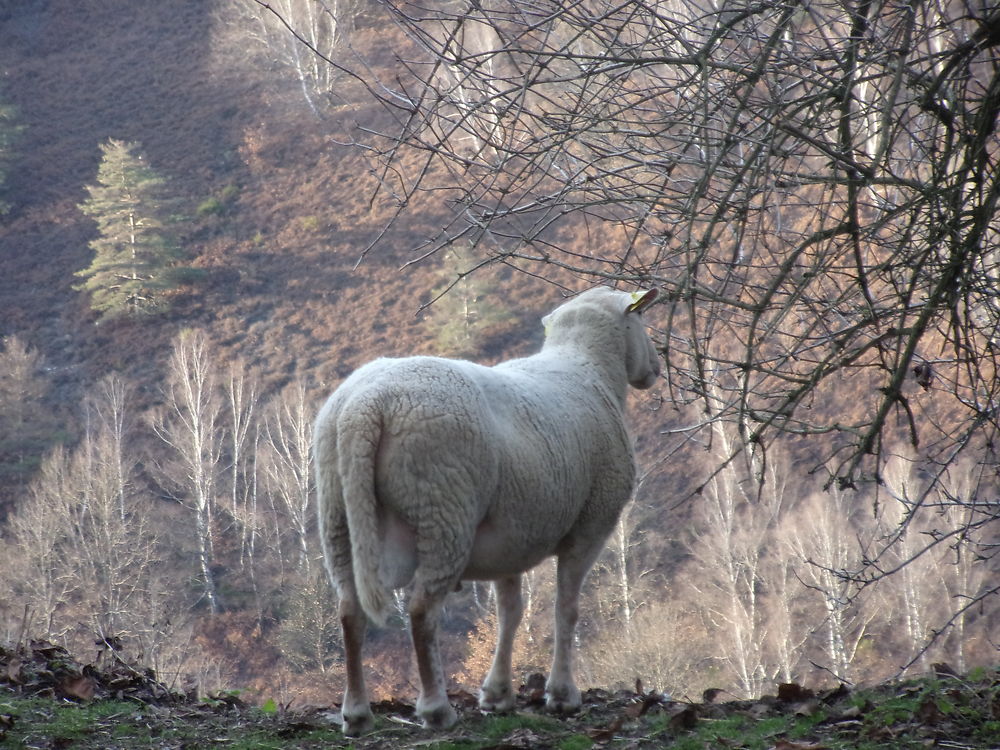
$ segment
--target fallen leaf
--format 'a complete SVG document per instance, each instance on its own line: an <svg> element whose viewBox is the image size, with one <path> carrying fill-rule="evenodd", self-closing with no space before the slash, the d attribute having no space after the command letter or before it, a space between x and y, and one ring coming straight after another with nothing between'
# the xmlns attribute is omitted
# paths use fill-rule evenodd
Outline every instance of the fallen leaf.
<svg viewBox="0 0 1000 750"><path fill-rule="evenodd" d="M778 700L788 703L793 703L805 701L813 698L815 695L813 691L794 683L782 683L778 685Z"/></svg>
<svg viewBox="0 0 1000 750"><path fill-rule="evenodd" d="M600 728L593 728L586 731L587 736L595 742L600 743L609 742L614 739L615 735L621 728L624 724L624 717L618 716L611 724L606 727Z"/></svg>
<svg viewBox="0 0 1000 750"><path fill-rule="evenodd" d="M32 640L30 645L35 656L47 660L52 660L56 658L64 659L69 657L67 650L62 647L42 640Z"/></svg>
<svg viewBox="0 0 1000 750"><path fill-rule="evenodd" d="M819 743L805 743L795 742L783 739L779 739L771 750L829 750L829 746Z"/></svg>
<svg viewBox="0 0 1000 750"><path fill-rule="evenodd" d="M59 683L59 690L67 697L83 701L88 701L94 698L96 687L96 683L90 676L72 676L65 679Z"/></svg>
<svg viewBox="0 0 1000 750"><path fill-rule="evenodd" d="M7 680L14 684L21 684L21 674L22 660L15 657L8 662L6 669L6 674Z"/></svg>
<svg viewBox="0 0 1000 750"><path fill-rule="evenodd" d="M545 702L545 685L546 679L544 675L540 673L532 673L528 678L521 690L529 706L542 706Z"/></svg>
<svg viewBox="0 0 1000 750"><path fill-rule="evenodd" d="M540 689L544 690L546 679L544 674L538 673L536 672L529 675L524 686L525 690L532 691Z"/></svg>
<svg viewBox="0 0 1000 750"><path fill-rule="evenodd" d="M372 710L376 713L392 713L410 716L414 715L415 711L414 706L408 703L395 699L383 699L372 704Z"/></svg>
<svg viewBox="0 0 1000 750"><path fill-rule="evenodd" d="M845 709L838 715L837 720L846 719L854 719L859 718L862 714L862 706L852 705Z"/></svg>
<svg viewBox="0 0 1000 750"><path fill-rule="evenodd" d="M933 663L931 667L937 677L957 677L958 675L956 671L947 663Z"/></svg>
<svg viewBox="0 0 1000 750"><path fill-rule="evenodd" d="M472 693L466 690L457 690L448 693L449 700L453 703L468 709L474 709L478 707L478 697Z"/></svg>
<svg viewBox="0 0 1000 750"><path fill-rule="evenodd" d="M676 731L683 730L690 730L696 727L698 720L698 713L696 707L688 705L682 708L671 716L669 723L671 729Z"/></svg>
<svg viewBox="0 0 1000 750"><path fill-rule="evenodd" d="M720 694L725 691L719 688L708 688L703 691L702 698L703 702L709 704L713 703Z"/></svg>
<svg viewBox="0 0 1000 750"><path fill-rule="evenodd" d="M922 701L915 713L915 717L923 724L933 726L941 722L944 717L936 702L933 698L928 697Z"/></svg>
<svg viewBox="0 0 1000 750"><path fill-rule="evenodd" d="M656 693L651 693L643 696L642 701L628 706L625 710L626 715L634 719L642 716L649 711L650 708L655 705L661 705L663 701L660 695Z"/></svg>
<svg viewBox="0 0 1000 750"><path fill-rule="evenodd" d="M820 698L821 702L828 705L847 697L850 693L849 689L844 683L840 683L837 688L828 691L822 694Z"/></svg>

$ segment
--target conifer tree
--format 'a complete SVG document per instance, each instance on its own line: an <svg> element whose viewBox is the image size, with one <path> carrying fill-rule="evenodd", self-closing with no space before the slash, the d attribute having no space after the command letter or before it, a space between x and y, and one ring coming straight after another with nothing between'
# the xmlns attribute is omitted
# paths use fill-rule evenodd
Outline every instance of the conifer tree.
<svg viewBox="0 0 1000 750"><path fill-rule="evenodd" d="M497 295L495 286L485 275L473 273L470 269L475 267L472 248L452 248L445 254L442 272L445 281L433 290L434 302L430 312L438 331L437 343L445 354L459 356L471 356L478 353L486 335L512 317L502 307L495 302Z"/></svg>
<svg viewBox="0 0 1000 750"><path fill-rule="evenodd" d="M163 305L163 293L176 285L180 280L179 269L175 266L179 253L175 239L168 227L169 205L172 201L163 178L148 166L137 144L111 139L101 146L103 157L97 174L97 184L86 187L90 196L78 208L95 219L100 235L89 244L95 256L90 266L76 273L85 280L74 288L90 292L91 307L105 319L124 314L138 314L154 312Z"/></svg>

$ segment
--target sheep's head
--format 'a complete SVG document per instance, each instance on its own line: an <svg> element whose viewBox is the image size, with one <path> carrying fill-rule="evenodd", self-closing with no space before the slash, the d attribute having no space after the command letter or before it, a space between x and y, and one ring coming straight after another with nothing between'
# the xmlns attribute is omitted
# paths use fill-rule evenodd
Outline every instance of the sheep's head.
<svg viewBox="0 0 1000 750"><path fill-rule="evenodd" d="M546 345L577 344L583 339L591 339L605 351L609 341L619 342L624 335L624 357L628 384L639 389L646 389L654 385L660 374L660 360L646 331L641 315L657 297L658 289L630 294L600 286L582 293L543 318L546 334ZM592 338L594 330L603 330L607 334Z"/></svg>
<svg viewBox="0 0 1000 750"><path fill-rule="evenodd" d="M633 300L625 310L627 347L626 352L626 368L630 385L639 389L648 389L656 383L660 374L660 361L656 350L645 329L641 314L658 297L658 289L654 288L643 293L631 295Z"/></svg>

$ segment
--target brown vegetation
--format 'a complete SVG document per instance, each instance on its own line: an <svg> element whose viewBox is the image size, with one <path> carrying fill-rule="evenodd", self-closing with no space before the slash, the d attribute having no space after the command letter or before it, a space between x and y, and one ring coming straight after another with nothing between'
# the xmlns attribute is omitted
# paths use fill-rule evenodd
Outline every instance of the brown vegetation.
<svg viewBox="0 0 1000 750"><path fill-rule="evenodd" d="M457 296L422 310L457 274L453 260L434 256L414 265L411 250L450 221L441 205L420 195L359 266L361 255L398 208L377 187L365 152L345 144L386 116L346 74L318 115L300 94L299 82L216 3L108 2L94 8L67 0L0 10L2 95L16 106L24 130L7 176L10 212L0 218L0 588L0 641L14 640L23 629L87 650L96 638L120 638L128 655L141 655L174 690L196 678L204 689L238 686L283 701L332 701L340 695L339 644L322 583L296 429L342 377L372 356L443 352L442 325ZM700 403L678 404L667 386L633 405L645 477L629 515L587 587L581 672L591 684L615 688L642 676L652 687L691 695L714 685L746 698L780 683L836 676L863 682L893 673L914 658L955 610L990 584L963 537L940 546L861 599L831 571L885 545L897 514L923 480L906 454L878 495L823 492L813 448L778 440L761 464L732 462L715 474L734 436L721 428L702 444L677 429L704 419ZM205 274L174 293L170 310L155 318L100 323L74 285L96 227L77 208L96 176L102 143L111 138L141 141L151 164L181 190L186 202L185 261ZM457 294L490 296L486 326L462 333L460 347L485 362L524 353L540 341L539 316L558 300L558 289L507 266L488 266L475 277L483 287ZM481 680L489 606L485 587L466 587L449 605L449 628L470 638L445 656L463 682ZM970 666L995 660L1000 619L989 601L957 618L927 656ZM551 575L544 564L529 578L523 675L545 666L551 619ZM398 628L380 633L370 647L376 697L409 695L413 681L405 639ZM827 421L863 422L875 382L849 371L805 406ZM360 6L349 43L386 70L405 41L373 4ZM582 257L621 237L589 219L561 229L561 243ZM204 342L205 400L188 402L179 388L195 375L179 356L193 339ZM935 426L956 418L916 379L905 382L905 394ZM940 532L943 512L932 498L906 532L915 544ZM958 466L939 491L969 495L974 470ZM200 408L214 423L196 446L190 418ZM423 167L412 152L396 165L402 173ZM910 428L903 417L889 427L905 440ZM554 274L568 288L584 284L571 273Z"/></svg>

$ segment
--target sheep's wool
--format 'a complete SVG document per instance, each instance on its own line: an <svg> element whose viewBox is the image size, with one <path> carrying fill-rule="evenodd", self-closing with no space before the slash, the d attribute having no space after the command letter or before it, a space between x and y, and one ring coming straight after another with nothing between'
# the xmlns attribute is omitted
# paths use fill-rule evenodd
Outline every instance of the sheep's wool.
<svg viewBox="0 0 1000 750"><path fill-rule="evenodd" d="M656 295L639 296L599 287L575 297L545 317L546 340L539 354L489 367L465 361L426 357L375 360L356 371L337 389L317 416L315 442L320 527L328 569L349 620L360 609L377 622L389 615L392 589L412 583L411 614L422 682L418 712L429 726L445 726L455 718L443 690L443 677L436 653L436 615L444 596L462 579L507 581L508 599L519 614L519 575L548 556L557 555L560 569L558 617L574 621L579 587L631 493L635 475L633 452L623 419L627 385L648 389L659 377L659 360L638 314ZM352 653L348 653L348 691L344 705L345 732L365 731L370 714L363 691L363 678L352 672ZM570 672L568 644L561 644L558 623L556 653L549 681L550 701L579 702ZM495 665L483 689L488 704L492 694L510 694L509 653L503 654L505 634L501 633L498 653L508 664Z"/></svg>

